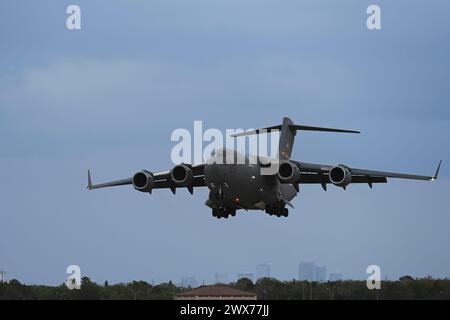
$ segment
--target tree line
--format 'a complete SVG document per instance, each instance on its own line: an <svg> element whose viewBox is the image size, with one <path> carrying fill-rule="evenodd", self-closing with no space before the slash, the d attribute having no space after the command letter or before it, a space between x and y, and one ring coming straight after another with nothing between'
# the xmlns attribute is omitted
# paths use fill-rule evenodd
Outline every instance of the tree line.
<svg viewBox="0 0 450 320"><path fill-rule="evenodd" d="M246 291L256 293L260 300L270 299L295 300L325 300L332 299L336 300L355 299L450 299L450 279L437 279L429 278L414 279L410 277L403 277L399 281L383 281L380 290L368 290L365 281L344 281L321 283L295 280L287 281L282 281L272 278L262 278L254 283L250 279L244 278L228 285ZM23 284L16 280L0 283L0 299L9 299L20 300L24 299L41 300L114 300L122 299L129 300L142 300L173 299L177 294L189 289L175 285L171 282L152 285L144 281L135 281L128 283L110 284L106 282L100 285L92 281L87 277L83 277L80 290L69 290L64 283L58 286L30 285Z"/></svg>

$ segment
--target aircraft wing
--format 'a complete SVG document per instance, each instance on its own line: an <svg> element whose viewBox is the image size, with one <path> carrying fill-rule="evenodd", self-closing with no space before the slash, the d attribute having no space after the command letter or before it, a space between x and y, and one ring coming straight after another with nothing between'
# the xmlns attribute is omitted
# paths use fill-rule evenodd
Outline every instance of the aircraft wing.
<svg viewBox="0 0 450 320"><path fill-rule="evenodd" d="M347 166L343 166L351 173L351 183L366 183L372 186L372 183L386 183L388 178L412 179L417 180L432 181L437 179L439 171L442 161L440 161L435 172L434 176L429 176L410 174L399 173L353 168ZM292 161L300 170L301 174L298 183L302 184L321 184L326 190L326 184L332 183L329 176L330 170L335 166L300 162L296 161Z"/></svg>
<svg viewBox="0 0 450 320"><path fill-rule="evenodd" d="M192 193L193 187L197 187L206 186L204 178L204 163L199 165L187 165L192 172L192 180L188 183L176 183L172 181L171 176L171 170L167 170L153 173L145 170L141 171L142 172L147 173L152 176L154 182L153 186L149 192L153 189L161 189L166 188L171 189L174 194L176 189L176 188L185 187ZM133 184L133 177L97 184L93 184L90 172L88 169L88 183L87 188L89 190L116 186L131 185Z"/></svg>

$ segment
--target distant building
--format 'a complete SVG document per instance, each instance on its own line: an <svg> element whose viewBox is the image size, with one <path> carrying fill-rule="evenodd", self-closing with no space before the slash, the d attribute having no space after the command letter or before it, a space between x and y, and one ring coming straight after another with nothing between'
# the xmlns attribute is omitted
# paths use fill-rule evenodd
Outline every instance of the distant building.
<svg viewBox="0 0 450 320"><path fill-rule="evenodd" d="M0 271L0 283L5 282L6 282L6 272L4 271Z"/></svg>
<svg viewBox="0 0 450 320"><path fill-rule="evenodd" d="M254 281L254 277L253 273L245 272L243 273L238 273L237 276L237 280L244 278L248 278L249 279L253 282Z"/></svg>
<svg viewBox="0 0 450 320"><path fill-rule="evenodd" d="M215 285L213 286L204 286L194 289L183 292L175 296L175 300L256 300L258 296L254 293L243 291L229 286L219 285Z"/></svg>
<svg viewBox="0 0 450 320"><path fill-rule="evenodd" d="M270 278L271 276L271 264L269 263L265 263L261 264L258 264L256 268L256 280L260 279L261 278Z"/></svg>
<svg viewBox="0 0 450 320"><path fill-rule="evenodd" d="M317 266L315 270L315 281L320 282L326 282L327 280L326 271L326 267L321 267Z"/></svg>
<svg viewBox="0 0 450 320"><path fill-rule="evenodd" d="M184 276L181 281L180 286L186 288L195 288L199 286L199 284L196 278L191 276Z"/></svg>
<svg viewBox="0 0 450 320"><path fill-rule="evenodd" d="M298 279L301 281L315 281L316 279L316 275L315 277L316 271L316 267L314 262L302 262L299 264L299 268Z"/></svg>
<svg viewBox="0 0 450 320"><path fill-rule="evenodd" d="M216 273L215 276L215 284L225 284L229 283L228 276L226 273Z"/></svg>
<svg viewBox="0 0 450 320"><path fill-rule="evenodd" d="M342 274L336 273L330 273L329 277L329 281L333 282L336 281L342 281L343 279L343 278Z"/></svg>

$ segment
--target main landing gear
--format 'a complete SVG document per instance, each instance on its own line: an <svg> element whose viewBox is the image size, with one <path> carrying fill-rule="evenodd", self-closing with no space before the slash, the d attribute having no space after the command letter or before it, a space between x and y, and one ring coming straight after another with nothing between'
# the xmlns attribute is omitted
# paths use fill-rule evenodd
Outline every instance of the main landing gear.
<svg viewBox="0 0 450 320"><path fill-rule="evenodd" d="M230 216L235 216L236 214L236 209L229 208L225 207L220 207L212 209L212 215L218 219L223 218L227 219Z"/></svg>
<svg viewBox="0 0 450 320"><path fill-rule="evenodd" d="M282 217L280 216L287 217L288 217L289 211L287 208L270 207L266 207L265 212L270 215L275 215L278 217Z"/></svg>

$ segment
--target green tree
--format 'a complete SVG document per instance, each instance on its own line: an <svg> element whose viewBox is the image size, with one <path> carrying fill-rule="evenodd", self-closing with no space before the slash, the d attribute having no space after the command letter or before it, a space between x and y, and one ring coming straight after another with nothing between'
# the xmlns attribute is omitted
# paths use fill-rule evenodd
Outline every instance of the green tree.
<svg viewBox="0 0 450 320"><path fill-rule="evenodd" d="M253 282L250 279L246 278L241 278L236 282L235 287L241 290L248 291L249 291L253 290L254 286Z"/></svg>

